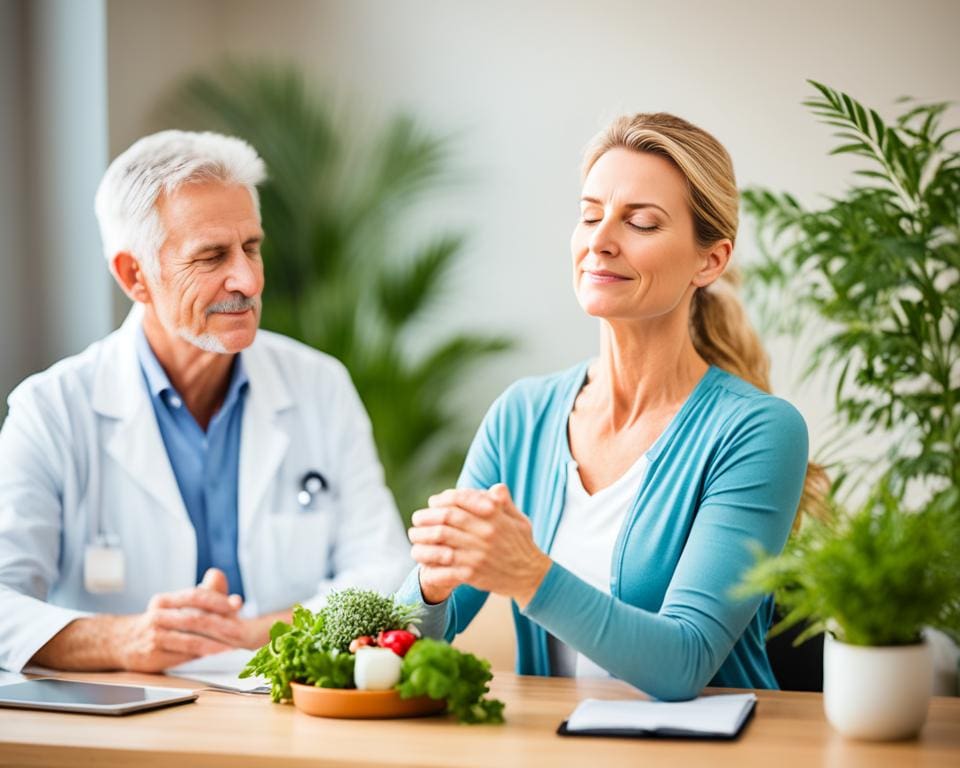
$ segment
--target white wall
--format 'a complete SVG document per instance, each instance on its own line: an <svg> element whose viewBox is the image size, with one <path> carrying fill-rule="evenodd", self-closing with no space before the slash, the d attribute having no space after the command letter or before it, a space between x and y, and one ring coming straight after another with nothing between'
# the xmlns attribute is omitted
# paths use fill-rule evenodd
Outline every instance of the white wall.
<svg viewBox="0 0 960 768"><path fill-rule="evenodd" d="M109 295L110 277L104 272L99 233L93 209L93 197L107 163L106 10L104 0L31 0L28 44L30 81L28 204L29 250L40 265L39 295L33 297L43 308L37 331L48 362L75 353L110 330L111 318Z"/></svg>
<svg viewBox="0 0 960 768"><path fill-rule="evenodd" d="M820 79L884 110L902 93L935 100L960 98L960 4L954 1L812 0L803 3L751 0L683 0L673 3L607 0L450 2L427 0L311 2L307 0L172 2L113 0L108 4L111 150L113 155L157 122L149 110L176 75L228 52L298 61L316 80L374 116L408 109L436 130L458 132L467 181L430 209L432 227L464 226L473 234L467 260L446 308L442 325L494 329L518 335L522 349L487 369L470 398L477 415L512 378L562 368L595 352L598 328L578 310L570 286L568 240L576 216L579 152L591 135L609 118L622 111L671 110L711 130L732 152L741 185L760 184L791 190L808 203L843 188L850 164L826 156L832 140L799 103L810 94L805 78ZM832 397L823 383L802 387L797 380L804 356L792 345L773 346L775 387L805 412L818 445L824 441ZM749 237L741 237L742 259L750 249Z"/></svg>
<svg viewBox="0 0 960 768"><path fill-rule="evenodd" d="M25 127L21 120L2 119L0 123L0 178L8 181L0 184L0 232L2 236L0 247L0 399L0 414L5 412L5 394L10 391L27 370L24 349L25 303L21 301L22 287L26 281L25 230L22 219L21 198L25 169L21 152ZM0 0L0 96L0 102L11 115L22 112L24 101L24 53L21 41L25 15L20 0Z"/></svg>
<svg viewBox="0 0 960 768"><path fill-rule="evenodd" d="M0 5L0 101L4 110L0 135L0 335L0 416L5 412L6 395L20 379L66 355L75 353L110 330L109 278L103 270L99 238L93 211L93 196L107 161L106 71L106 8L103 0L1 0Z"/></svg>

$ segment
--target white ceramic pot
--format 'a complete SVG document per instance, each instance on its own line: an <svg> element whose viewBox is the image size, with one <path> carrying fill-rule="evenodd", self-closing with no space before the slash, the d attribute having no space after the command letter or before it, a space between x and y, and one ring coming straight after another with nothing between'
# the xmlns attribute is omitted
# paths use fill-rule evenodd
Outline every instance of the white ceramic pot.
<svg viewBox="0 0 960 768"><path fill-rule="evenodd" d="M933 674L931 652L926 642L917 645L877 647L848 645L835 640L828 632L824 648L824 705L827 718L833 727L846 737L868 740L892 740L914 737L923 726L931 694Z"/></svg>

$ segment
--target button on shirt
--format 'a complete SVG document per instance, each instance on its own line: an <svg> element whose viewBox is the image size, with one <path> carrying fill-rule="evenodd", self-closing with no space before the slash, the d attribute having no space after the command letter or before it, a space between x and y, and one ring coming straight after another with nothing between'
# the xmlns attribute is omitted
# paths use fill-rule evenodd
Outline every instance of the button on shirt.
<svg viewBox="0 0 960 768"><path fill-rule="evenodd" d="M241 426L245 397L249 384L239 353L234 359L229 386L223 403L204 431L186 407L180 394L176 391L152 350L141 327L138 332L137 347L138 357L164 445L188 514L196 533L197 547L197 583L209 567L220 568L226 575L231 593L244 594L237 556L238 530L238 481Z"/></svg>

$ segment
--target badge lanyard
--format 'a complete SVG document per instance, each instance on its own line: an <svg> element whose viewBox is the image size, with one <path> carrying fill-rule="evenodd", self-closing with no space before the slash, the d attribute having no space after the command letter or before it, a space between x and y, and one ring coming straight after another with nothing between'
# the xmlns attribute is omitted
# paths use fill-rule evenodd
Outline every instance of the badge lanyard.
<svg viewBox="0 0 960 768"><path fill-rule="evenodd" d="M125 584L125 557L118 537L107 533L103 523L103 512L100 502L100 495L98 491L98 478L92 476L91 481L92 486L88 495L93 511L93 532L85 546L83 569L84 586L87 592L94 594L115 593L123 591Z"/></svg>
<svg viewBox="0 0 960 768"><path fill-rule="evenodd" d="M91 594L117 593L123 591L125 584L125 557L118 537L105 531L102 518L102 511L97 504L95 516L95 534L85 547L83 572L85 589ZM312 469L303 475L297 497L298 503L303 511L316 511L318 497L329 490L329 483L321 473Z"/></svg>

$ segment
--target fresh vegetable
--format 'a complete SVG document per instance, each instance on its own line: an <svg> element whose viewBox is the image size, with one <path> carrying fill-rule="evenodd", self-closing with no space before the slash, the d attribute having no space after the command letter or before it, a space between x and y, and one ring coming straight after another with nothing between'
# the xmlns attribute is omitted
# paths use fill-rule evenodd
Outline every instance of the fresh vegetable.
<svg viewBox="0 0 960 768"><path fill-rule="evenodd" d="M399 604L391 597L385 597L373 591L349 588L329 594L326 605L321 612L324 616L323 635L325 648L348 651L351 641L362 636L375 636L385 630L405 629L409 624L418 622L419 606Z"/></svg>
<svg viewBox="0 0 960 768"><path fill-rule="evenodd" d="M334 649L328 650L322 644L324 617L322 613L316 615L301 606L296 606L293 611L292 624L277 621L270 630L270 642L260 648L241 673L239 677L262 676L271 681L271 697L273 701L291 698L290 682L295 681L327 688L345 688L353 685L354 655Z"/></svg>
<svg viewBox="0 0 960 768"><path fill-rule="evenodd" d="M382 691L391 689L400 681L402 660L397 654L387 648L363 647L357 651L354 669L354 679L358 690Z"/></svg>
<svg viewBox="0 0 960 768"><path fill-rule="evenodd" d="M358 637L351 641L349 648L349 652L355 654L360 647L375 646L378 644L373 636L366 635Z"/></svg>
<svg viewBox="0 0 960 768"><path fill-rule="evenodd" d="M412 633L405 630L388 630L390 631L380 632L376 640L376 645L383 648L387 648L394 652L398 657L404 657L410 648L419 639Z"/></svg>
<svg viewBox="0 0 960 768"><path fill-rule="evenodd" d="M271 628L270 641L257 651L239 677L262 676L271 680L271 696L274 701L291 698L290 682L295 681L330 688L354 688L354 655L349 651L352 641L366 636L372 645L379 632L404 629L418 621L419 608L414 605L399 604L391 597L386 597L372 591L351 588L329 593L326 605L316 614L299 605L293 609L292 623L278 622Z"/></svg>
<svg viewBox="0 0 960 768"><path fill-rule="evenodd" d="M431 639L420 639L413 644L403 660L400 683L397 687L403 699L426 695L434 699L446 699L447 711L456 716L461 723L475 724L484 723L502 723L504 704L498 700L483 698L490 689L487 684L492 678L488 662L468 653L463 653L444 642Z"/></svg>
<svg viewBox="0 0 960 768"><path fill-rule="evenodd" d="M239 677L263 676L271 681L271 699L276 702L293 697L289 683L297 682L328 688L360 688L368 690L387 690L394 686L404 699L423 695L447 701L447 711L463 723L503 723L503 702L485 698L492 675L487 662L438 640L420 639L404 628L417 620L417 607L400 604L374 593L351 589L329 595L327 606L315 614L300 605L294 607L291 623L277 622L271 629L269 642L258 650Z"/></svg>

